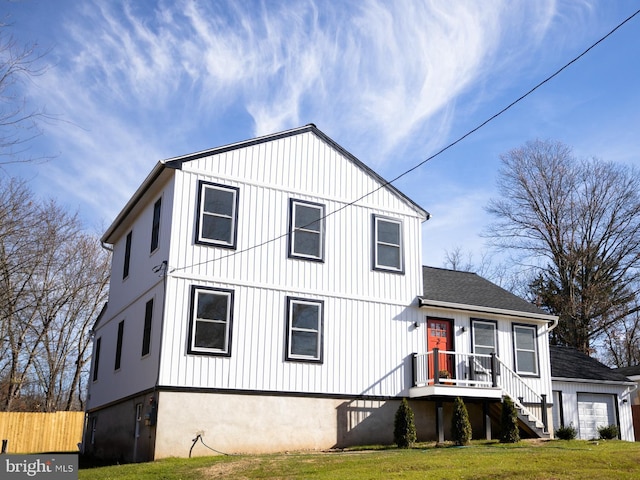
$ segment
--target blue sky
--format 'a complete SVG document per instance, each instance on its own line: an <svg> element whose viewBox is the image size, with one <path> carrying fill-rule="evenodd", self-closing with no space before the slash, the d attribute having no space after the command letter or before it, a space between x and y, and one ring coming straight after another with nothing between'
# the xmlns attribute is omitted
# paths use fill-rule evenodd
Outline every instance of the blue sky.
<svg viewBox="0 0 640 480"><path fill-rule="evenodd" d="M44 134L31 144L30 155L55 156L49 163L6 166L3 173L26 178L35 192L78 211L89 228L99 232L108 225L158 160L312 123L384 177L391 180L472 129L569 61L638 9L638 1L579 0L393 1L177 1L21 0L1 4L18 43L37 43L47 53L48 72L23 85L27 100L59 118L44 125ZM478 257L485 247L480 234L490 220L483 208L494 194L500 155L535 138L559 140L573 147L576 154L640 166L640 14L575 64L490 124L395 184L433 216L423 227L423 263L442 267L446 251L458 247Z"/></svg>

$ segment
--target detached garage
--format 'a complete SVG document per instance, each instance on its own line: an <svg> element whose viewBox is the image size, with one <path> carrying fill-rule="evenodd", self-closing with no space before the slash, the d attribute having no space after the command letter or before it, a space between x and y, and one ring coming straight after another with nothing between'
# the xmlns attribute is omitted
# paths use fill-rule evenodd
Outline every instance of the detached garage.
<svg viewBox="0 0 640 480"><path fill-rule="evenodd" d="M587 440L599 437L598 428L602 426L614 425L618 426L621 440L634 441L633 421L632 420L630 395L635 389L635 384L627 378L592 358L572 348L566 347L550 346L553 399L553 414L554 428L572 425L577 429L579 438Z"/></svg>

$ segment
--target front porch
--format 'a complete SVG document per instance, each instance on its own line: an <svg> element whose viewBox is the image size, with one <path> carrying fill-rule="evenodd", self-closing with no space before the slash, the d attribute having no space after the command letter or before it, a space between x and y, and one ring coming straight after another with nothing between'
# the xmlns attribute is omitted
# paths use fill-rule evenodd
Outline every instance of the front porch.
<svg viewBox="0 0 640 480"><path fill-rule="evenodd" d="M450 401L456 397L482 403L486 438L491 440L491 416L499 415L499 410L496 406L504 396L510 397L518 410L521 430L532 437L549 438L548 407L546 395L535 392L527 382L512 370L494 353L489 355L461 353L441 350L435 348L430 352L413 355L413 384L409 391L409 397L413 399L429 399L435 401L437 434L439 441L444 441L443 418L443 401Z"/></svg>

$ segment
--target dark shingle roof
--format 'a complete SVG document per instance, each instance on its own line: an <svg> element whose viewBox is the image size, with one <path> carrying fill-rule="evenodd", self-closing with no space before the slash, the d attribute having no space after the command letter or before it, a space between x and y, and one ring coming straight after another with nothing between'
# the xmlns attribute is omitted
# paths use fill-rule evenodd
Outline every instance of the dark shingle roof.
<svg viewBox="0 0 640 480"><path fill-rule="evenodd" d="M551 377L569 378L590 380L631 382L626 376L610 368L598 361L572 347L556 346L549 346L550 351Z"/></svg>
<svg viewBox="0 0 640 480"><path fill-rule="evenodd" d="M613 369L616 372L626 376L635 376L640 375L640 364L635 366L624 367Z"/></svg>
<svg viewBox="0 0 640 480"><path fill-rule="evenodd" d="M530 313L540 315L548 315L548 313L523 299L474 273L423 266L423 299L474 306Z"/></svg>

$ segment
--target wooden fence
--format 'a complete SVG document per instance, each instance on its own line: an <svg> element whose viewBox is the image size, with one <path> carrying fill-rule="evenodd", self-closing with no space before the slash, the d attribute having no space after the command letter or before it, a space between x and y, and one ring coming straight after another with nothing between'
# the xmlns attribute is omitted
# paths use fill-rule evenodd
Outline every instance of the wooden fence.
<svg viewBox="0 0 640 480"><path fill-rule="evenodd" d="M64 412L46 413L24 412L0 412L0 439L6 447L6 453L78 452L78 444L82 441L84 421L84 412Z"/></svg>

